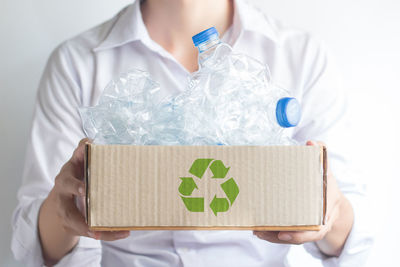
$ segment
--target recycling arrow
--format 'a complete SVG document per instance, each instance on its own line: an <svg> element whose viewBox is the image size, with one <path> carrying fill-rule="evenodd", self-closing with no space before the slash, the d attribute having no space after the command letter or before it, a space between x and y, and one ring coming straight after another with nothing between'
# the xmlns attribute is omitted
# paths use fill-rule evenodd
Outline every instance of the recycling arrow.
<svg viewBox="0 0 400 267"><path fill-rule="evenodd" d="M196 212L204 212L204 198L197 198L181 197L186 207L189 211Z"/></svg>
<svg viewBox="0 0 400 267"><path fill-rule="evenodd" d="M189 171L192 174L201 179L206 170L207 170L208 166L213 159L196 159L193 163Z"/></svg>
<svg viewBox="0 0 400 267"><path fill-rule="evenodd" d="M222 185L221 183L221 187L225 193L229 200L231 205L232 205L236 198L239 193L239 188L233 178L231 178L225 182Z"/></svg>
<svg viewBox="0 0 400 267"><path fill-rule="evenodd" d="M221 160L216 160L211 164L210 169L213 174L213 177L211 178L225 178L225 177L228 172L230 168L231 167L226 168Z"/></svg>
<svg viewBox="0 0 400 267"><path fill-rule="evenodd" d="M215 215L216 216L217 216L217 212L224 212L228 211L229 207L229 203L227 199L225 198L217 198L215 194L214 198L210 204L210 207Z"/></svg>
<svg viewBox="0 0 400 267"><path fill-rule="evenodd" d="M231 167L226 167L222 161L209 158L201 158L195 160L189 170L189 173L193 175L198 179L202 179L208 167L213 175L210 179L225 179ZM215 216L219 213L228 211L236 199L239 193L239 188L234 179L232 177L220 185L226 197L218 198L216 194L209 205ZM191 197L194 190L198 188L193 177L180 177L181 181L178 190L181 195L181 198L187 210L193 212L204 212L204 197Z"/></svg>
<svg viewBox="0 0 400 267"><path fill-rule="evenodd" d="M195 182L192 177L181 177L182 182L179 187L179 191L182 195L187 196L191 195L194 189L198 189L198 188Z"/></svg>

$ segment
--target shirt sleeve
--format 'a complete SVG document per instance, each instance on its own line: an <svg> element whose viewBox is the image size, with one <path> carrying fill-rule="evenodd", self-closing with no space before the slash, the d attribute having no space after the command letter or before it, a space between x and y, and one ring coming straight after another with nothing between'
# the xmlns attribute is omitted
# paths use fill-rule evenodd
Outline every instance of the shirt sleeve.
<svg viewBox="0 0 400 267"><path fill-rule="evenodd" d="M324 266L363 266L373 242L369 215L366 209L368 201L366 194L366 184L359 172L351 161L355 156L351 143L354 138L351 133L351 125L347 117L347 99L335 64L325 49L314 41L310 41L310 49L316 51L313 57L302 60L310 67L304 69L303 82L302 107L303 113L302 120L293 137L302 143L308 140L322 141L327 144L329 165L341 191L350 202L354 212L354 222L349 236L346 241L343 251L339 257L327 257L322 254L315 243L304 244L304 248L315 257L320 258Z"/></svg>
<svg viewBox="0 0 400 267"><path fill-rule="evenodd" d="M71 156L75 147L84 136L79 117L78 108L82 100L82 94L77 76L74 72L74 63L69 54L68 44L66 43L55 50L51 56L44 71L39 87L35 105L30 135L27 146L23 175L23 181L18 193L18 205L14 212L12 220L13 232L11 247L16 259L23 262L27 266L43 266L43 260L37 225L39 210L43 201L53 187L55 178L62 166ZM88 238L81 237L76 247L55 266L99 266L101 258L101 246L99 241Z"/></svg>

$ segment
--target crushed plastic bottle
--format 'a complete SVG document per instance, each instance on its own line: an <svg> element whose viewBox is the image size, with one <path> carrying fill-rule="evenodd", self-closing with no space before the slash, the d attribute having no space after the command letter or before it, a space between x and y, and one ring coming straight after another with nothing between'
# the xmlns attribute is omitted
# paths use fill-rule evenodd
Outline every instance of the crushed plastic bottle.
<svg viewBox="0 0 400 267"><path fill-rule="evenodd" d="M100 97L98 105L91 107L79 108L84 130L87 136L99 144L134 144L136 145L179 144L176 139L179 136L175 134L181 132L182 126L176 126L179 120L175 119L174 114L171 110L171 102L160 98L160 87L158 83L153 80L147 72L138 70L132 70L123 74L116 79L109 83Z"/></svg>
<svg viewBox="0 0 400 267"><path fill-rule="evenodd" d="M193 42L199 50L199 70L191 76L189 85L186 91L175 99L176 106L180 107L183 116L186 144L199 145L214 145L218 144L231 145L262 145L295 144L297 143L288 137L285 129L296 126L299 122L301 113L300 105L296 99L289 96L288 92L270 82L270 73L268 67L260 62L246 55L234 53L229 45L220 41L217 30L213 27L193 36Z"/></svg>
<svg viewBox="0 0 400 267"><path fill-rule="evenodd" d="M289 138L285 129L296 126L300 119L300 106L296 99L291 97L288 92L278 87L271 82L269 70L267 66L246 55L234 53L229 45L221 42L214 27L193 36L194 43L199 49L199 70L191 75L186 89L182 93L162 100L159 84L153 80L147 72L136 70L123 74L108 85L100 97L98 106L81 108L80 112L85 132L95 143L104 144L163 145L264 145L297 144Z"/></svg>

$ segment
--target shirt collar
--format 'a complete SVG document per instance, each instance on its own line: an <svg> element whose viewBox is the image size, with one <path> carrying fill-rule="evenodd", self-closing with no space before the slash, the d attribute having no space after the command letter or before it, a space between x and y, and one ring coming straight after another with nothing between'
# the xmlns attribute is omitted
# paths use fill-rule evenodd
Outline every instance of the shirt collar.
<svg viewBox="0 0 400 267"><path fill-rule="evenodd" d="M98 46L93 49L94 52L118 47L128 43L140 40L145 43L149 44L150 37L144 24L140 8L140 0L134 0L134 2L125 8L116 16L116 20L110 31L106 37ZM235 7L233 23L233 37L235 41L244 32L249 31L258 33L273 41L277 42L277 36L266 16L251 6L244 0L234 0Z"/></svg>
<svg viewBox="0 0 400 267"><path fill-rule="evenodd" d="M236 34L238 35L244 32L252 32L260 34L274 42L278 42L278 38L277 33L274 29L273 25L270 20L268 16L267 16L247 2L247 0L234 0L235 5L234 12L234 22L233 20L234 29L237 33Z"/></svg>
<svg viewBox="0 0 400 267"><path fill-rule="evenodd" d="M121 46L128 43L140 40L145 38L149 38L148 33L143 21L141 12L140 7L140 0L135 0L132 4L122 9L116 17L114 24L106 37L98 46L93 49L95 52Z"/></svg>

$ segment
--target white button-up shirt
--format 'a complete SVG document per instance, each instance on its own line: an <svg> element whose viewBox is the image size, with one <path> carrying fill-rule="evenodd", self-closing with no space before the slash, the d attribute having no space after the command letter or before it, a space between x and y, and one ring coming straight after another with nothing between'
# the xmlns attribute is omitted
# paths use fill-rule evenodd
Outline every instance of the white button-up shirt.
<svg viewBox="0 0 400 267"><path fill-rule="evenodd" d="M121 73L134 68L148 71L161 85L163 96L175 94L185 87L189 73L175 58L150 38L142 19L138 0L110 20L60 45L50 57L39 87L24 169L22 186L18 194L19 204L13 216L13 229L12 250L17 259L25 262L27 266L41 266L43 261L37 226L39 208L54 184L54 179L61 167L69 158L80 139L85 137L78 112L78 107L95 105L102 91L110 80ZM342 191L352 204L355 212L354 224L340 257L325 257L314 243L304 244L305 249L327 266L362 266L372 242L364 206L364 185L349 170L347 161L343 155L347 155L346 130L343 118L345 114L345 99L331 61L322 46L307 34L286 27L241 1L236 0L233 24L223 39L232 46L235 51L248 54L269 66L274 81L290 91L302 103L303 117L299 126L293 130L292 137L301 142L308 140L321 140L328 144L330 165ZM291 266L288 257L291 245L269 243L254 236L251 231L133 231L129 238L119 241L107 242L81 237L76 247L59 262L57 266L273 266ZM294 266L303 265L298 262Z"/></svg>

